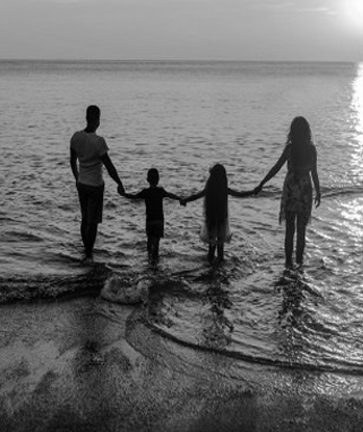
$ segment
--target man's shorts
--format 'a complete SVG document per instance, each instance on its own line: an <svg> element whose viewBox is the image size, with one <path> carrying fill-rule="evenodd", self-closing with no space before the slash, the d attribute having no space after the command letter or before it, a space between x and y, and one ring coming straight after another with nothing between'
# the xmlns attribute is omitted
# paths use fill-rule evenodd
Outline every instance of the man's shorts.
<svg viewBox="0 0 363 432"><path fill-rule="evenodd" d="M82 221L88 223L92 223L97 224L102 222L103 205L104 185L100 186L95 186L85 185L78 182L77 186L82 216Z"/></svg>
<svg viewBox="0 0 363 432"><path fill-rule="evenodd" d="M150 221L146 221L146 232L148 237L153 237L160 238L164 237L164 221L162 220L154 220Z"/></svg>

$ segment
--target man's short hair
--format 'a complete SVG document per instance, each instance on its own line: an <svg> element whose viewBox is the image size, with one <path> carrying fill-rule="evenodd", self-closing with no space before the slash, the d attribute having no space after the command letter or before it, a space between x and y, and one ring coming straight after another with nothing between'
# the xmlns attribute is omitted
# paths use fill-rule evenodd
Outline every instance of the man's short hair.
<svg viewBox="0 0 363 432"><path fill-rule="evenodd" d="M99 120L101 111L99 107L95 105L91 105L87 107L86 114L86 118L87 122L90 122L95 120Z"/></svg>

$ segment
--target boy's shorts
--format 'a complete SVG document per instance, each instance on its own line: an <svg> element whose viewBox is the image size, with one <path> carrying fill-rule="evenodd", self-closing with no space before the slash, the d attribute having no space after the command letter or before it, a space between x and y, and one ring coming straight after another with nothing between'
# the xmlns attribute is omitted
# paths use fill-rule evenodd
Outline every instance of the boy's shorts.
<svg viewBox="0 0 363 432"><path fill-rule="evenodd" d="M100 186L95 186L85 185L78 182L77 187L82 216L82 220L88 223L92 223L97 224L102 222L103 207L104 185Z"/></svg>
<svg viewBox="0 0 363 432"><path fill-rule="evenodd" d="M162 220L154 220L150 221L146 221L146 232L148 237L155 237L160 238L164 237L164 221Z"/></svg>

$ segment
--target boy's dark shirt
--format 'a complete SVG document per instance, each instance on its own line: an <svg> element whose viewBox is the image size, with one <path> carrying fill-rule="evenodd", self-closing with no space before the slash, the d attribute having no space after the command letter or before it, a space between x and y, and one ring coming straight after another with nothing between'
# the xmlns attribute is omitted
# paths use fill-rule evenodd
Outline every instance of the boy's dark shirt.
<svg viewBox="0 0 363 432"><path fill-rule="evenodd" d="M145 199L146 209L146 221L164 220L163 207L163 200L166 196L166 192L164 188L160 187L150 187L143 190L137 194L137 197Z"/></svg>

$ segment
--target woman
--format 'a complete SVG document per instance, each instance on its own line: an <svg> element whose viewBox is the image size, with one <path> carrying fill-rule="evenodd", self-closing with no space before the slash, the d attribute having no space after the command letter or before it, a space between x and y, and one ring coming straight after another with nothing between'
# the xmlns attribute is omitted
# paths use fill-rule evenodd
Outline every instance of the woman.
<svg viewBox="0 0 363 432"><path fill-rule="evenodd" d="M285 263L287 268L293 268L293 263L292 259L295 228L296 225L297 236L296 247L296 264L300 267L303 263L303 258L305 243L306 226L310 219L312 207L312 191L311 176L313 181L316 193L315 200L316 207L320 206L320 188L317 170L317 154L315 146L312 141L310 125L304 117L296 117L292 121L288 135L285 149L277 162L271 169L255 190L255 193L259 193L264 185L273 177L275 176L286 162L288 170L284 183L280 212L280 222L285 219L286 223L285 246Z"/></svg>

